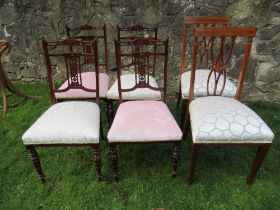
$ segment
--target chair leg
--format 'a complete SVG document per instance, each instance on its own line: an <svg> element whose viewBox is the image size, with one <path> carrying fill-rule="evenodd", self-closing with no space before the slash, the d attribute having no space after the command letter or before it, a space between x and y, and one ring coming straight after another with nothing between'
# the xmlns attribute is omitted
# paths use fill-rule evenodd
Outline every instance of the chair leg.
<svg viewBox="0 0 280 210"><path fill-rule="evenodd" d="M105 105L105 110L107 117L108 128L109 126L110 128L111 122L110 110L110 106L108 100L109 99L104 99Z"/></svg>
<svg viewBox="0 0 280 210"><path fill-rule="evenodd" d="M254 181L254 179L263 161L264 160L267 153L270 147L270 145L266 145L264 146L259 146L258 148L254 162L251 168L251 170L247 178L247 183L248 185L252 185Z"/></svg>
<svg viewBox="0 0 280 210"><path fill-rule="evenodd" d="M104 127L102 122L102 118L100 118L100 133L101 139L105 139L105 137L104 133L103 128Z"/></svg>
<svg viewBox="0 0 280 210"><path fill-rule="evenodd" d="M187 109L187 101L186 99L182 99L181 111L180 122L180 127L183 131L184 127L185 119L186 112L187 112L189 111L185 109Z"/></svg>
<svg viewBox="0 0 280 210"><path fill-rule="evenodd" d="M179 157L180 146L180 142L176 142L175 144L174 142L173 148L172 163L172 178L176 178L177 174L177 169Z"/></svg>
<svg viewBox="0 0 280 210"><path fill-rule="evenodd" d="M30 159L31 159L36 170L38 174L39 178L41 182L45 182L45 175L43 173L41 166L40 160L38 155L34 147L35 146L26 146L27 151L28 149Z"/></svg>
<svg viewBox="0 0 280 210"><path fill-rule="evenodd" d="M181 87L179 87L179 90L177 100L176 108L179 108L181 101Z"/></svg>
<svg viewBox="0 0 280 210"><path fill-rule="evenodd" d="M92 146L93 150L93 158L95 163L96 173L96 177L98 181L101 181L101 160L99 146L100 145L96 144Z"/></svg>
<svg viewBox="0 0 280 210"><path fill-rule="evenodd" d="M112 165L112 169L113 177L116 182L118 182L118 157L117 153L116 144L111 144L109 145L110 149L111 159Z"/></svg>
<svg viewBox="0 0 280 210"><path fill-rule="evenodd" d="M197 160L197 156L199 151L199 146L195 144L192 144L191 160L189 172L188 183L188 185L192 185L193 183L194 177L194 173Z"/></svg>
<svg viewBox="0 0 280 210"><path fill-rule="evenodd" d="M112 100L108 100L109 111L110 119L110 126L113 122L114 118L114 112L113 101Z"/></svg>
<svg viewBox="0 0 280 210"><path fill-rule="evenodd" d="M190 116L188 108L188 107L187 105L186 110L187 110L185 114L185 118L184 116L185 121L183 125L184 125L183 130L183 138L182 136L183 140L187 135L188 129L189 131L190 121Z"/></svg>

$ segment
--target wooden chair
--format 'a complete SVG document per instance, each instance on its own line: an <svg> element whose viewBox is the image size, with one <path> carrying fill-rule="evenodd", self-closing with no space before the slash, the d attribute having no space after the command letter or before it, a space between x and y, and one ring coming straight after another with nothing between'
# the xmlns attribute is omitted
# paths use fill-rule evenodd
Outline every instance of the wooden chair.
<svg viewBox="0 0 280 210"><path fill-rule="evenodd" d="M99 77L98 54L97 41L80 41L72 39L67 39L62 41L46 42L43 38L42 42L48 71L48 77L53 101L56 93L64 93L71 90L81 89L87 93L95 93L96 103L80 101L70 101L58 103L53 105L26 131L22 137L23 142L28 150L33 163L41 181L45 182L45 176L42 170L39 157L35 149L38 147L52 147L85 146L89 146L93 148L94 152L93 158L94 157L96 168L96 176L99 181L101 178L101 162L99 148L100 120L99 97ZM65 68L67 72L68 80L67 79L68 84L66 88L60 89L55 89L52 74L54 64L51 59L56 59L64 62ZM83 86L83 80L81 70L83 66L82 61L88 56L94 57L94 64L96 76L90 81L94 84L94 88L90 89ZM90 53L84 53L82 50L78 51L77 48L89 47L90 46L94 51ZM49 53L47 49L48 47L57 48L56 52ZM69 53L69 47L76 49Z"/></svg>
<svg viewBox="0 0 280 210"><path fill-rule="evenodd" d="M181 79L179 85L179 91L177 103L178 108L182 99L180 125L181 129L184 129L185 116L188 116L186 112L189 109L187 108L189 95L190 77L190 71L185 71L191 67L186 65L191 63L187 61L187 56L191 54L191 52L189 54L188 49L191 51L192 42L193 42L193 37L191 33L192 32L192 28L197 27L208 27L225 26L225 27L230 25L230 21L229 17L221 16L192 16L188 17L185 17L184 22L183 38L182 43L181 66ZM201 66L201 69L197 69L197 77L194 90L195 97L202 97L207 96L207 80L210 69L209 71L204 64L204 66ZM235 85L232 81L227 78L226 83L225 89L222 96L230 97L234 97L236 89ZM210 85L213 86L212 79ZM219 84L219 89L221 86Z"/></svg>
<svg viewBox="0 0 280 210"><path fill-rule="evenodd" d="M137 38L153 39L157 40L157 33L158 27L152 28L147 28L140 25L135 25L131 27L121 27L120 24L117 27L117 40L124 43L121 50L124 52L130 52L132 53L140 50L138 45L126 44ZM133 87L135 84L134 76L133 71L132 73L135 63L133 56L129 57L125 56L121 58L121 68L125 68L129 73L125 74L121 76L122 84L127 88ZM133 91L129 93L123 94L123 100L145 100L149 99L156 100L160 100L160 94L156 93L152 90L148 89L145 91ZM109 90L107 95L109 100L119 100L118 87L118 82L117 79ZM155 85L157 86L155 78L156 64L156 57L154 55L150 73L151 84ZM157 45L154 45L153 52L157 52Z"/></svg>
<svg viewBox="0 0 280 210"><path fill-rule="evenodd" d="M193 184L194 173L198 152L201 147L246 146L258 147L256 157L247 180L247 184L252 184L255 176L271 145L274 136L271 130L257 114L244 104L239 102L247 69L253 38L256 32L256 28L235 27L233 28L196 28L194 31L194 45L193 49L189 98L189 108L192 136L192 147L191 160L188 180L188 184ZM227 76L227 68L231 65L232 54L237 41L239 49L242 49L242 62L238 84L234 98L222 97L222 94L225 89L225 79ZM204 61L207 62L210 70L207 81L207 97L195 98L195 82L197 74L196 70L201 64L201 58L204 53ZM209 84L214 74L214 87ZM221 89L219 87L219 80L223 80Z"/></svg>
<svg viewBox="0 0 280 210"><path fill-rule="evenodd" d="M108 134L108 140L110 149L113 173L114 180L118 181L118 159L116 147L117 144L128 144L132 143L136 144L153 143L170 143L174 144L172 165L173 167L172 176L176 177L177 166L179 155L179 147L182 135L182 133L180 129L165 103L166 97L167 70L168 60L168 39L164 41L142 38L137 38L137 39L125 41L115 41L117 70L119 99L120 105L116 113L116 115ZM133 79L135 80L133 86L126 86L121 77L121 72L124 67L121 63L123 57L133 57L134 61L134 72ZM149 72L152 71L153 56L157 56L159 61L163 63L162 70L164 76L162 86L159 87L154 85ZM162 94L161 101L151 100L145 100L127 101L128 95L129 93L137 91L141 94L149 90L154 91ZM126 53L122 52L121 48L126 46L129 44L139 49L139 51L130 52ZM158 52L153 51L154 45L157 45Z"/></svg>
<svg viewBox="0 0 280 210"><path fill-rule="evenodd" d="M107 38L107 34L106 23L102 27L98 27L87 24L84 24L78 27L70 27L66 25L66 33L68 38L77 39L87 41L97 39L99 47L98 46L99 64L100 76L99 74L100 80L100 99L104 100L105 105L105 109L107 116L109 125L111 121L110 116L111 107L107 99L107 93L109 89L108 62L108 51ZM87 78L95 77L95 73L92 71L87 72L83 72L82 76L87 82ZM91 63L94 59L88 56L87 56L84 62L87 63ZM84 50L85 53L91 53L93 49L88 46ZM66 94L63 94L61 98L66 99L71 97L70 93ZM77 97L82 96L84 95L81 93L77 93ZM88 98L93 98L96 96L92 95ZM67 82L66 82L61 86L66 86ZM87 84L84 85L87 86Z"/></svg>

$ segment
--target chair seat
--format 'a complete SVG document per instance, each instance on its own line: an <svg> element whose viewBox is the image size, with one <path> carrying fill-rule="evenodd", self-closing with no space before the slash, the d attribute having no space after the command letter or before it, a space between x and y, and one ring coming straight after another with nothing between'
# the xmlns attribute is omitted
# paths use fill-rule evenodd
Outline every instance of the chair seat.
<svg viewBox="0 0 280 210"><path fill-rule="evenodd" d="M197 69L196 72L195 77L194 96L197 97L203 97L207 96L207 82L210 71L211 70L205 69ZM188 99L189 97L189 93L190 81L191 71L186 71L188 72L184 72L181 76L181 88L182 98L184 99ZM236 87L234 83L226 77L225 87L223 91L222 96L227 97L234 97L236 92ZM215 77L212 73L211 78L211 79L209 83L209 92L213 94L214 87ZM221 89L223 85L223 78L220 78L217 89L218 93Z"/></svg>
<svg viewBox="0 0 280 210"><path fill-rule="evenodd" d="M161 95L160 91L156 91L148 88L138 88L133 91L126 92L122 92L122 99L125 100L159 100L161 99ZM121 75L121 81L122 89L124 89L131 88L135 86L135 74L127 74L125 75ZM109 90L107 96L108 99L112 99L117 100L119 99L118 86L118 82L117 79ZM149 76L149 84L153 87L158 87L156 80L151 76Z"/></svg>
<svg viewBox="0 0 280 210"><path fill-rule="evenodd" d="M211 96L209 97L198 98L192 101L189 108L193 139L194 143L265 143L271 143L274 137L273 133L263 120L253 111L245 105L235 99L217 96Z"/></svg>
<svg viewBox="0 0 280 210"><path fill-rule="evenodd" d="M54 96L58 99L72 99L89 98L93 98L97 97L95 92L90 92L80 89L71 89L65 92L56 92ZM95 72L83 72L82 74L81 72L82 82L83 86L90 89L96 89L96 76ZM99 73L99 80L100 88L99 93L101 98L106 98L109 87L109 78L107 74L103 73ZM68 87L68 82L67 80L59 87L59 91Z"/></svg>
<svg viewBox="0 0 280 210"><path fill-rule="evenodd" d="M23 142L25 145L38 144L93 144L99 143L100 110L97 104L91 102L73 101L65 102L58 103L52 106L26 131L22 137Z"/></svg>
<svg viewBox="0 0 280 210"><path fill-rule="evenodd" d="M120 104L118 109L114 120L110 130L108 134L108 140L110 143L119 142L148 142L171 141L177 141L181 140L182 136L182 132L177 124L177 123L168 108L166 104L160 101L130 101Z"/></svg>

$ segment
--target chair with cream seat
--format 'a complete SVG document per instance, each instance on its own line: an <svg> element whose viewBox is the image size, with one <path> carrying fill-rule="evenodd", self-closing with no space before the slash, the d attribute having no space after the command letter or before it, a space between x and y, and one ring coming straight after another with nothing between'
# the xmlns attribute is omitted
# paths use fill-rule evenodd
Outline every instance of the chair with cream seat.
<svg viewBox="0 0 280 210"><path fill-rule="evenodd" d="M30 157L33 163L41 181L45 182L45 176L42 170L39 157L36 151L36 147L51 147L88 146L92 147L94 151L94 157L96 168L96 176L99 181L101 178L101 162L99 148L100 120L99 97L99 75L98 60L97 41L80 41L72 39L67 39L62 41L47 42L43 39L44 50L46 56L46 45L51 46L56 46L56 52L50 53L46 57L47 68L53 67L55 62L50 58L54 58L58 61L62 61L61 65L64 63L68 78L68 86L63 89L54 89L51 71L49 71L54 69L49 69L48 73L51 91L53 98L55 93L63 93L70 90L82 89L88 93L94 93L96 98L96 103L80 101L68 101L54 104L26 131L22 137L23 142L30 154ZM92 56L94 59L92 65L94 65L96 77L90 82L94 83L94 88L90 89L83 86L83 79L81 75L82 61L85 56ZM76 48L81 48L89 46L93 49L93 53L86 53L76 50ZM69 47L75 48L75 51L69 52Z"/></svg>
<svg viewBox="0 0 280 210"><path fill-rule="evenodd" d="M110 149L112 164L113 176L116 181L118 181L118 159L116 147L117 144L125 144L164 143L170 143L174 145L173 150L173 157L172 164L173 168L171 176L176 177L177 166L179 155L179 147L182 136L182 133L176 121L165 103L166 97L167 68L168 52L168 39L164 41L152 39L136 38L137 39L125 41L115 41L116 49L116 56L118 83L119 100L120 104L117 110L116 115L108 134L108 140ZM129 86L123 85L123 81L121 78L121 72L124 67L121 63L123 57L133 58L135 63L133 67L134 75L134 86ZM163 79L162 86L155 86L149 75L152 70L152 64L154 55L158 57L158 61L165 65L162 65L164 78ZM127 101L128 97L130 97L129 93L138 91L141 95L141 91L148 91L148 90L159 93L159 97L132 101ZM129 44L140 49L131 53L122 52L121 48ZM155 45L157 45L158 50L157 52L151 51Z"/></svg>
<svg viewBox="0 0 280 210"><path fill-rule="evenodd" d="M271 130L261 118L252 110L240 101L241 94L248 64L252 42L256 32L256 28L235 27L233 28L194 28L194 46L192 56L192 61L189 98L189 108L192 137L192 147L191 160L188 180L188 184L193 184L194 173L198 152L201 147L244 146L258 147L255 159L247 180L247 184L252 184L255 176L271 145L274 136ZM225 89L225 82L222 82L223 86L218 86L219 80L225 81L228 66L231 66L232 55L237 42L242 50L240 58L242 62L240 69L240 74L238 83L234 98L223 97L222 93ZM195 98L195 82L197 74L196 68L200 67L202 51L208 50L207 55L203 58L208 64L209 72L207 82L207 97ZM214 86L210 86L211 79L214 74Z"/></svg>
<svg viewBox="0 0 280 210"><path fill-rule="evenodd" d="M225 27L230 25L230 20L228 17L222 16L187 16L184 20L183 38L182 43L181 66L181 76L179 84L179 91L177 103L177 108L182 100L181 109L181 113L180 126L183 130L184 126L185 120L186 115L188 117L187 108L189 96L190 78L191 73L190 68L190 62L187 62L187 57L191 55L191 48L193 41L192 28L197 27L208 27L225 26ZM195 86L194 87L194 93L195 97L202 97L207 96L207 82L210 69L209 71L204 64L201 69L197 69ZM226 78L225 86L222 95L226 97L230 97L233 98L236 90L236 85L228 78ZM209 84L211 90L214 85L213 83L214 79L214 75L213 74ZM217 88L221 89L223 85L219 83ZM185 70L189 69L189 71Z"/></svg>

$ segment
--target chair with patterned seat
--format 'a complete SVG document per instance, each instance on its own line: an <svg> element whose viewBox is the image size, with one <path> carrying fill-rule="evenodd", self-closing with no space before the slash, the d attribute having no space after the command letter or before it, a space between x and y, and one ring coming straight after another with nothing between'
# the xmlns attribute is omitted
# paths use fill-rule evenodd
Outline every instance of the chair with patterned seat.
<svg viewBox="0 0 280 210"><path fill-rule="evenodd" d="M117 144L127 144L132 143L136 144L153 143L169 143L174 144L172 166L173 164L172 176L176 177L179 154L179 147L182 136L182 133L174 118L165 103L166 97L167 70L168 58L168 39L164 41L152 39L138 38L137 39L125 41L115 41L116 51L116 56L118 83L118 90L120 106L117 110L116 115L108 134L108 139L111 155L113 174L114 179L118 182L118 159L116 147ZM121 78L121 72L124 67L121 64L121 58L125 57L133 57L134 61L134 85L130 87L123 84L123 80ZM162 63L163 73L164 76L162 86L155 86L149 75L152 70L152 64L154 55L158 57L158 61ZM127 98L131 92L139 91L139 94L143 94L140 92L149 90L158 93L162 101L158 100L160 98L145 100L127 101ZM139 51L135 51L131 53L125 53L120 49L128 44L139 48ZM156 52L153 51L154 45L157 45L158 51ZM126 98L122 97L126 95Z"/></svg>
<svg viewBox="0 0 280 210"><path fill-rule="evenodd" d="M186 115L188 119L187 107L189 96L190 79L191 71L185 71L190 68L190 62L187 62L187 57L191 55L191 48L193 41L193 35L191 34L192 28L197 27L210 27L225 26L225 27L230 25L230 21L229 17L221 16L187 16L184 20L183 38L182 43L181 66L181 76L179 84L179 92L177 102L177 108L182 100L181 109L181 113L180 126L183 130L185 121ZM194 93L195 97L202 97L207 96L207 81L210 70L206 68L206 62L205 65L201 65L201 69L197 69L196 77L196 81L194 89ZM233 98L236 90L235 84L228 78L226 78L225 83L225 87L222 96L229 97ZM213 83L214 79L213 74L209 84L211 89L214 85ZM219 83L217 88L221 89L223 85L222 83ZM202 52L202 56L206 55L207 51ZM203 56L201 61L203 61Z"/></svg>
<svg viewBox="0 0 280 210"><path fill-rule="evenodd" d="M42 39L48 71L48 77L52 96L54 99L54 94L61 93L72 90L81 89L86 92L95 94L96 102L72 101L63 102L52 105L22 136L22 140L28 151L41 181L45 182L45 176L42 170L39 157L36 151L36 147L51 147L88 146L92 147L94 151L94 157L96 168L96 176L99 181L101 178L101 162L99 150L100 119L99 98L99 75L98 56L97 41L81 41L72 39L68 39L61 41L48 42ZM68 77L68 86L63 89L55 89L52 77L53 65L54 67L53 59L63 62L65 69ZM85 56L90 56L94 58L92 65L94 65L96 77L90 81L95 84L92 89L83 86L83 79L81 75L82 61ZM80 49L89 46L93 49L93 53L85 53ZM46 51L47 47L56 47L56 52L50 53ZM69 47L76 49L69 53Z"/></svg>
<svg viewBox="0 0 280 210"><path fill-rule="evenodd" d="M240 98L246 73L253 39L256 33L256 28L235 27L233 28L198 28L194 29L194 38L195 36L192 58L189 98L189 108L192 137L192 150L190 167L188 179L188 184L193 184L194 173L198 152L201 147L244 146L258 147L256 157L247 180L247 184L252 184L255 176L271 145L274 136L272 131L256 113L240 101ZM242 62L240 69L240 74L238 83L234 98L223 97L222 93L225 89L225 82L222 82L223 86L218 86L219 80L225 80L227 74L227 70L232 63L234 48L237 44L241 54L240 58ZM204 57L208 63L209 72L207 82L207 97L195 98L195 82L200 62L201 49L205 51L207 45L209 50L207 56ZM212 87L209 85L213 76L215 80Z"/></svg>

